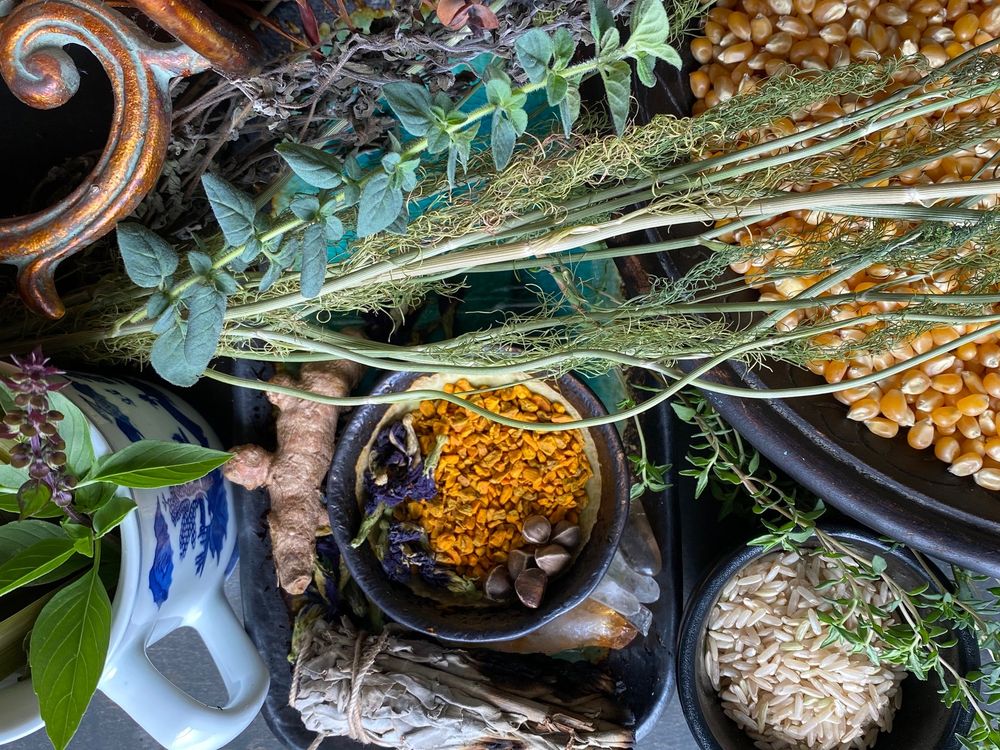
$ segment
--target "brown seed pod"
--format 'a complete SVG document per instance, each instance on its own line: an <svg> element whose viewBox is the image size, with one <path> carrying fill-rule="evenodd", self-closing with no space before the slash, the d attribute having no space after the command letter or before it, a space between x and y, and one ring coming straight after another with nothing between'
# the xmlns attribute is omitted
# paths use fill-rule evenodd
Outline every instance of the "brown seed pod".
<svg viewBox="0 0 1000 750"><path fill-rule="evenodd" d="M557 544L550 544L535 551L535 560L538 567L551 577L563 571L568 564L570 559L570 554L565 548Z"/></svg>
<svg viewBox="0 0 1000 750"><path fill-rule="evenodd" d="M580 527L567 521L563 520L556 524L549 541L553 543L558 544L568 549L573 549L579 545L581 537Z"/></svg>
<svg viewBox="0 0 1000 750"><path fill-rule="evenodd" d="M509 553L507 564L508 570L511 578L516 580L520 573L534 564L533 550L527 549L514 549Z"/></svg>
<svg viewBox="0 0 1000 750"><path fill-rule="evenodd" d="M525 540L532 544L542 545L548 541L552 528L548 519L540 515L533 515L525 519L522 529L522 534Z"/></svg>
<svg viewBox="0 0 1000 750"><path fill-rule="evenodd" d="M487 598L496 601L502 601L509 597L512 589L512 583L511 578L506 567L502 565L498 565L491 570L484 584L484 592Z"/></svg>
<svg viewBox="0 0 1000 750"><path fill-rule="evenodd" d="M524 570L517 578L514 585L517 596L525 606L533 609L538 607L542 601L547 583L547 576L540 568L530 568Z"/></svg>

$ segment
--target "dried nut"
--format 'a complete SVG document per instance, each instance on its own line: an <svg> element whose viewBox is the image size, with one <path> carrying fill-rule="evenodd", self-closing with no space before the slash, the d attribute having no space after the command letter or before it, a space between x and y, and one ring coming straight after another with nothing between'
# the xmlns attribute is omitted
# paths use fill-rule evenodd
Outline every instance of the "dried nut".
<svg viewBox="0 0 1000 750"><path fill-rule="evenodd" d="M547 582L547 577L544 571L538 568L531 568L523 570L516 579L514 586L518 597L525 606L533 609L539 606L544 594Z"/></svg>
<svg viewBox="0 0 1000 750"><path fill-rule="evenodd" d="M568 549L573 549L579 545L581 536L579 526L564 520L557 523L553 530L550 541L560 545Z"/></svg>
<svg viewBox="0 0 1000 750"><path fill-rule="evenodd" d="M511 578L515 579L526 569L532 567L534 562L533 551L524 549L513 549L509 554L507 564L508 570Z"/></svg>
<svg viewBox="0 0 1000 750"><path fill-rule="evenodd" d="M535 551L535 560L539 568L544 571L547 575L552 576L556 575L564 570L570 559L570 553L563 547L557 544L550 544Z"/></svg>
<svg viewBox="0 0 1000 750"><path fill-rule="evenodd" d="M539 515L533 515L525 519L522 530L522 534L526 541L533 544L544 544L548 541L551 531L551 525L546 517Z"/></svg>
<svg viewBox="0 0 1000 750"><path fill-rule="evenodd" d="M487 598L496 601L500 601L505 599L510 595L512 587L511 578L506 567L502 565L498 565L492 569L487 578L484 585L484 591Z"/></svg>

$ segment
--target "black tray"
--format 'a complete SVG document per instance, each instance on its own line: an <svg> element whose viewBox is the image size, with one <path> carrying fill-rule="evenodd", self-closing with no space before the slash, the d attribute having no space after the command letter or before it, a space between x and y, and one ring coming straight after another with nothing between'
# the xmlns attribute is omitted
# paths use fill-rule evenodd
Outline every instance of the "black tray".
<svg viewBox="0 0 1000 750"><path fill-rule="evenodd" d="M266 662L272 679L262 713L273 734L289 748L308 748L316 736L303 726L299 714L288 705L291 671L289 656L292 625L283 595L276 583L265 519L268 507L267 493L234 487L239 531L241 586L246 630ZM610 669L627 686L622 699L635 716L635 732L639 738L651 730L673 693L676 634L682 606L682 590L676 480L668 490L643 497L644 506L663 555L663 567L656 579L661 588L660 601L647 605L653 613L653 623L649 635L635 640L628 648L614 653L609 661ZM262 392L234 388L234 443L256 443L272 447L274 440L270 405ZM678 465L679 456L674 456L672 413L665 407L645 415L644 428L652 462ZM271 372L269 365L237 361L234 374L244 377L268 378ZM326 739L319 747L323 750L352 750L362 745L344 737Z"/></svg>
<svg viewBox="0 0 1000 750"><path fill-rule="evenodd" d="M930 452L910 449L903 433L890 441L872 435L863 424L846 419L846 409L828 395L782 399L746 399L708 394L718 411L768 458L799 483L861 523L931 555L995 577L1000 576L1000 506L996 494L973 483L970 478L953 477ZM661 65L657 70L659 86L636 90L641 116L647 119L658 114L683 115L690 111L692 100L686 78L694 63L685 44L683 70ZM647 291L650 277L678 277L707 255L707 249L693 248L682 252L627 257L618 263L629 296ZM780 362L752 371L738 364L725 364L713 369L707 377L722 383L761 390L826 382L804 369ZM673 232L648 232L646 240L659 241L701 231L700 226L674 228ZM750 300L747 293L733 296L733 300ZM643 236L630 238L630 242L642 243Z"/></svg>

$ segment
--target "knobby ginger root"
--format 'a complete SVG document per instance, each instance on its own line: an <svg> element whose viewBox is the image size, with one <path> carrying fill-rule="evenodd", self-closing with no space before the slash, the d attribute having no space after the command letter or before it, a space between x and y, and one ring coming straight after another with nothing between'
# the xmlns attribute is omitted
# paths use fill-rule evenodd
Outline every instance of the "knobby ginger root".
<svg viewBox="0 0 1000 750"><path fill-rule="evenodd" d="M274 454L254 444L233 448L234 456L225 466L225 474L228 479L249 489L266 488L271 499L268 520L275 564L280 586L290 594L302 594L313 578L315 559L315 536L329 525L326 509L321 500L321 484L329 468L334 448L339 408L269 391L266 396L279 410L276 425L278 448ZM347 396L360 377L362 366L348 361L305 363L298 378L278 374L268 382L276 385L295 388L330 397Z"/></svg>

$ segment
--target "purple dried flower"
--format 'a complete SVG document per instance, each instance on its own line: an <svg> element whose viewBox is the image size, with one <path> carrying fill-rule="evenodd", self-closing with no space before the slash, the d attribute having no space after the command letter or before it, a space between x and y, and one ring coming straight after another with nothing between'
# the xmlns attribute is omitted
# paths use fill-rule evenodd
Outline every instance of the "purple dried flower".
<svg viewBox="0 0 1000 750"><path fill-rule="evenodd" d="M408 434L407 425L401 420L383 429L376 438L369 457L369 465L364 475L364 485L367 499L365 509L367 514L374 513L380 503L391 509L405 501L432 500L438 493L433 477L424 473L424 465L415 436Z"/></svg>
<svg viewBox="0 0 1000 750"><path fill-rule="evenodd" d="M12 356L11 360L19 370L8 376L0 376L0 381L13 392L15 408L6 413L0 426L0 438L9 439L22 438L11 450L10 465L17 469L27 468L30 479L21 487L18 494L19 498L35 492L43 485L48 488L52 501L75 520L81 518L72 507L74 479L65 472L66 457L64 440L58 435L57 423L65 417L59 412L49 408L48 394L62 389L68 383L51 381L64 373L51 365L45 356L37 349L24 357Z"/></svg>

